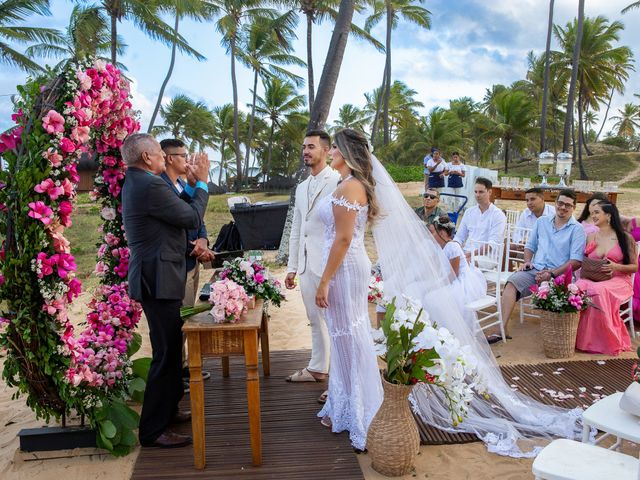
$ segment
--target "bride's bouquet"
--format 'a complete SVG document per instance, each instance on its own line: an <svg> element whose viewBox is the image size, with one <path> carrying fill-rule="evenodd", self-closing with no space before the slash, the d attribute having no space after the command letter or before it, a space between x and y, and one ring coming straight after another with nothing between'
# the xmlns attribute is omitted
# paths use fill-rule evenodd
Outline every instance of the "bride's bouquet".
<svg viewBox="0 0 640 480"><path fill-rule="evenodd" d="M241 257L237 257L231 261L225 261L223 265L223 269L220 275L220 279L229 279L242 286L248 295L253 295L264 300L272 302L276 306L280 306L282 300L281 285L278 280L270 278L266 269L262 264L256 261L249 261Z"/></svg>
<svg viewBox="0 0 640 480"><path fill-rule="evenodd" d="M399 307L396 303L396 298L386 306L386 313L380 329L374 331L374 340L377 354L386 362L385 378L389 383L408 385L419 383L431 384L441 389L447 401L454 425L462 422L468 411L467 406L476 393L485 394L486 390L477 372L477 360L468 345L462 346L456 338L445 328L440 328L430 320L426 312L411 298L403 296L405 306Z"/></svg>
<svg viewBox="0 0 640 480"><path fill-rule="evenodd" d="M233 281L228 279L224 279L213 283L211 290L209 301L213 306L210 312L213 318L214 323L234 323L238 321L243 313L247 312L247 306L249 299L243 287Z"/></svg>

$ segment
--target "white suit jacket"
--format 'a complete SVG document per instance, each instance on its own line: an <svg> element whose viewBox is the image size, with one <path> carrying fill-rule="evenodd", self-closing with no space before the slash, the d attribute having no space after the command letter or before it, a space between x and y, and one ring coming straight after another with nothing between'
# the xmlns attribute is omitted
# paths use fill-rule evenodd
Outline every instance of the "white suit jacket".
<svg viewBox="0 0 640 480"><path fill-rule="evenodd" d="M313 197L309 202L308 190L311 176L306 179L297 186L293 221L290 235L288 264L287 271L301 274L307 272L318 276L322 276L322 251L324 243L324 226L318 214L318 208L319 200L335 191L340 176L338 172L327 166L316 177L320 182Z"/></svg>

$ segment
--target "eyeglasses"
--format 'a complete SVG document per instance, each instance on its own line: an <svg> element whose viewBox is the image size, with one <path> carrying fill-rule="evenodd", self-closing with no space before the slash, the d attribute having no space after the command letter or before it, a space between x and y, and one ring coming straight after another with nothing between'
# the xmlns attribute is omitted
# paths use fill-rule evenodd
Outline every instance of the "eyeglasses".
<svg viewBox="0 0 640 480"><path fill-rule="evenodd" d="M569 209L571 209L575 207L576 206L572 203L563 202L558 200L556 200L556 205L559 207L563 207Z"/></svg>
<svg viewBox="0 0 640 480"><path fill-rule="evenodd" d="M425 198L428 198L434 200L434 199L438 199L439 197L438 195L428 194L423 194L424 199Z"/></svg>

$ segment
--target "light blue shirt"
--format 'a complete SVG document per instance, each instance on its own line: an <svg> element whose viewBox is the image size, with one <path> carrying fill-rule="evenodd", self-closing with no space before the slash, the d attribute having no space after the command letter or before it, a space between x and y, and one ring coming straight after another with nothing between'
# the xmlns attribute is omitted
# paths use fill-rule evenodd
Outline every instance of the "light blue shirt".
<svg viewBox="0 0 640 480"><path fill-rule="evenodd" d="M573 216L558 230L555 226L555 216L541 216L536 222L525 248L535 253L532 263L533 267L539 270L554 269L571 260L583 261L586 238L583 228Z"/></svg>

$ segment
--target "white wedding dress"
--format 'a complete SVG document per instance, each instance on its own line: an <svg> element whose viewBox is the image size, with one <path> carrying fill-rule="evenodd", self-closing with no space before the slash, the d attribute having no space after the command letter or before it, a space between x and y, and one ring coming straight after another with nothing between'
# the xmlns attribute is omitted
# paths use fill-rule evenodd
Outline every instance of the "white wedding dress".
<svg viewBox="0 0 640 480"><path fill-rule="evenodd" d="M318 417L328 416L331 420L333 433L348 431L353 447L365 450L367 430L382 401L383 393L371 331L368 310L367 296L371 267L371 263L365 249L364 237L367 221L368 207L350 203L343 198L338 199L332 194L323 198L319 207L319 214L325 226L324 237L323 265L325 265L336 234L333 208L344 208L357 211L356 223L351 243L344 259L330 283L326 319L331 345L328 398Z"/></svg>
<svg viewBox="0 0 640 480"><path fill-rule="evenodd" d="M446 400L440 390L424 384L417 385L410 398L414 409L426 423L451 432L467 432L476 434L486 445L490 452L515 457L534 457L547 441L553 437L580 438L582 409L569 410L543 404L512 389L509 383L505 381L482 331L465 322L463 305L455 299L460 296L460 288L454 287L455 277L447 257L421 220L417 216L380 162L372 156L373 176L376 182L375 194L382 211L379 219L373 223L372 229L384 284L385 299L390 300L395 297L402 304L402 295L407 295L420 303L432 321L449 330L459 341L461 345L469 345L478 363L477 368L484 381L489 395L488 400L478 394L470 403L467 417L459 425L453 425ZM377 395L379 384L370 389Z"/></svg>

